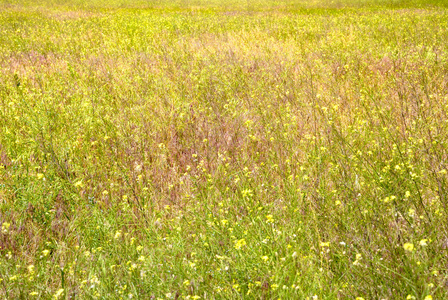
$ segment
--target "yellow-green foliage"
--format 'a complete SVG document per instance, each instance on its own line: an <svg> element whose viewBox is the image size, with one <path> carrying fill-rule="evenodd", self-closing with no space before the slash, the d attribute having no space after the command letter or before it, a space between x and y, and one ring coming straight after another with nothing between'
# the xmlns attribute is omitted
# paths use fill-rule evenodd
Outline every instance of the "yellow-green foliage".
<svg viewBox="0 0 448 300"><path fill-rule="evenodd" d="M4 0L0 2L0 296L9 299L294 299L443 299L448 297L447 149L448 145L448 14L446 1L342 0L234 1L190 1Z"/></svg>

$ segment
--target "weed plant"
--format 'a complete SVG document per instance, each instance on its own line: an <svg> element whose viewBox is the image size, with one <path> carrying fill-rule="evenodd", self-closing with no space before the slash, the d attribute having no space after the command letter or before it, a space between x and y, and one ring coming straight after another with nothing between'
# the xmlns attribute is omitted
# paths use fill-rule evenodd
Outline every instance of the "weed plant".
<svg viewBox="0 0 448 300"><path fill-rule="evenodd" d="M448 13L446 1L313 0L263 1L197 1L0 0L0 296L7 299L444 299L448 298L448 184Z"/></svg>

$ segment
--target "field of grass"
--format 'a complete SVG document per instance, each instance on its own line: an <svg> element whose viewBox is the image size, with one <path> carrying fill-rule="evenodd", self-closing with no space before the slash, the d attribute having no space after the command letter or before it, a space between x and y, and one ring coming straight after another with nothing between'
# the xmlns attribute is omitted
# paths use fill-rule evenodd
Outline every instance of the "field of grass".
<svg viewBox="0 0 448 300"><path fill-rule="evenodd" d="M361 0L258 0L112 1L90 0L0 0L0 297L7 299L423 299L448 299L448 1Z"/></svg>

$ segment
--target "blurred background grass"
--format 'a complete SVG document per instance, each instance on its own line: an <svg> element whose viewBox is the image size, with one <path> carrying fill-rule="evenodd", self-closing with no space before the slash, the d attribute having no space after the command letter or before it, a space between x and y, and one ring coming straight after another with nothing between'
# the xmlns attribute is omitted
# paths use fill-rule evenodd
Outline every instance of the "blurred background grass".
<svg viewBox="0 0 448 300"><path fill-rule="evenodd" d="M229 0L225 1L217 0L175 0L171 1L153 0L149 1L141 0L112 0L108 1L98 0L27 0L1 0L0 4L7 6L46 7L50 8L55 6L68 8L101 9L134 8L146 9L159 8L167 9L168 8L185 10L192 9L242 10L277 10L287 10L291 11L307 9L330 9L353 8L366 8L370 9L385 8L419 8L442 7L448 7L448 1L440 0L328 0L285 0L281 1L275 0L258 0L254 1L250 0Z"/></svg>

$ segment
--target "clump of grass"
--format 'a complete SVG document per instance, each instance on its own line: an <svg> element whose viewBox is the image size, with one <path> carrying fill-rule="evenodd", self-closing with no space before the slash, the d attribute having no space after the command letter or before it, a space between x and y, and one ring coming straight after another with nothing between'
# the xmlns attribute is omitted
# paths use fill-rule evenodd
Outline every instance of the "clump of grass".
<svg viewBox="0 0 448 300"><path fill-rule="evenodd" d="M447 297L447 176L447 66L448 16L444 2L390 1L386 3L341 1L330 4L319 1L273 3L260 1L248 7L246 2L171 3L74 1L43 3L38 7L29 1L1 2L0 25L0 294L6 298L118 298L195 299L272 298L441 299Z"/></svg>

